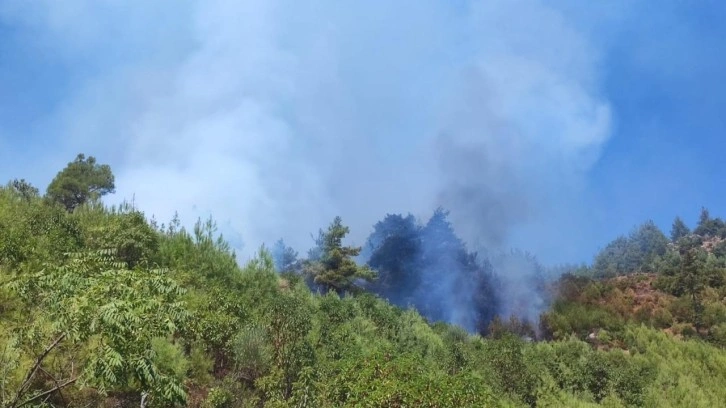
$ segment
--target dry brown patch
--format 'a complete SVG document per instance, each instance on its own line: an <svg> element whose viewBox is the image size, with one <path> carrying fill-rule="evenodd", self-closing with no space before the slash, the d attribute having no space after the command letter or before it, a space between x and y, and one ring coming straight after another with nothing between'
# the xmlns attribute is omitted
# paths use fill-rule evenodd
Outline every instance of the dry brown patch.
<svg viewBox="0 0 726 408"><path fill-rule="evenodd" d="M284 291L289 290L291 287L289 280L281 278L279 278L278 281L278 288Z"/></svg>

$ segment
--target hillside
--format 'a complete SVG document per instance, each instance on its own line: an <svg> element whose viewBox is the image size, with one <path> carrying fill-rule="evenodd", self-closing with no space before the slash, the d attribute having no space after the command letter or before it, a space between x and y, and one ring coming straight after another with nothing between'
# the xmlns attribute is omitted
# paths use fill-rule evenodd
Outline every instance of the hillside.
<svg viewBox="0 0 726 408"><path fill-rule="evenodd" d="M343 245L348 230L337 217L318 237L315 247L302 259L281 241L270 250L261 248L256 258L242 266L211 220L200 221L189 231L176 220L163 224L149 221L140 210L129 205L106 207L99 199L114 189L113 173L93 159L80 156L59 173L44 194L23 180L15 180L0 189L0 406L115 407L127 406L260 407L587 407L591 406L714 407L726 401L726 298L723 245L715 239L726 232L723 222L704 213L695 231L676 229L669 239L650 222L608 245L590 266L562 269L563 276L554 282L532 256L519 253L484 260L468 252L439 211L424 226L402 216L390 216L380 223L364 249ZM514 292L511 276L527 278L527 287ZM531 316L543 304L539 323ZM363 255L368 258L366 265L353 261Z"/></svg>

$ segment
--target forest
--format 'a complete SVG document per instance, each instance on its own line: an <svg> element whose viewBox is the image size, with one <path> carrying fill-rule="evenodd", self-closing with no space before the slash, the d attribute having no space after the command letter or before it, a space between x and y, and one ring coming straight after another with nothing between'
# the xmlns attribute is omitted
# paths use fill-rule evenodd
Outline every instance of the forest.
<svg viewBox="0 0 726 408"><path fill-rule="evenodd" d="M532 253L515 250L503 254L471 252L456 233L445 209L438 209L425 221L406 214L384 214L363 247L345 246L349 229L338 216L318 232L307 254L299 254L280 239L243 265L210 218L186 229L177 218L159 224L134 205L107 206L101 199L116 190L112 169L81 153L55 176L44 192L21 178L0 186L0 407L439 407L716 407L726 400L726 222L703 208L697 224L691 228L678 216L667 235L649 220L608 244L586 265L543 266Z"/></svg>

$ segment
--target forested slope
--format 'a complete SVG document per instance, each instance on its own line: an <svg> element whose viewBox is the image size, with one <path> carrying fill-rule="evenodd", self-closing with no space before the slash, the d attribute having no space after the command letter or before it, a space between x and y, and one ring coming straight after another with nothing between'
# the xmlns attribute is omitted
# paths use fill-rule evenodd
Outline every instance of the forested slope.
<svg viewBox="0 0 726 408"><path fill-rule="evenodd" d="M479 259L459 242L440 210L423 226L399 215L380 223L364 248L343 246L348 230L337 217L319 236L311 253L301 259L281 242L242 266L209 219L186 231L177 220L158 225L133 206L106 207L99 198L115 189L112 172L92 159L81 156L62 170L44 194L20 179L0 188L0 407L40 406L357 407L675 406L714 407L726 402L726 306L724 302L723 223L705 213L694 233L678 223L670 240L649 223L604 249L591 266L562 269L563 277L555 281L530 257L515 253L503 259ZM502 271L525 268L533 279L523 299L535 292L544 303L541 321L532 320L532 304L509 309L499 293L511 285ZM443 292L433 279L452 270ZM461 289L461 299L446 298Z"/></svg>

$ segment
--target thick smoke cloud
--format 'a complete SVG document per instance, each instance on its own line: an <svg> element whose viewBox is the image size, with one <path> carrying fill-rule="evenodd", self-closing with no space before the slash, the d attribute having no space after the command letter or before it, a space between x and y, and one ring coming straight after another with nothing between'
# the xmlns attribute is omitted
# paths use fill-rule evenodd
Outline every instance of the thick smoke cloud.
<svg viewBox="0 0 726 408"><path fill-rule="evenodd" d="M537 25L537 36L520 36L506 49L489 48L489 58L469 69L461 79L460 90L454 98L436 143L442 186L438 198L441 204L451 209L455 224L467 241L498 248L506 244L514 227L545 219L556 207L573 206L569 201L577 197L576 191L587 169L592 165L609 134L609 107L590 93L588 88L594 68L585 62L591 56L589 50L563 21L555 19L549 24ZM486 21L513 21L513 32L528 32L524 25L532 21L519 21L513 9L487 9L483 13ZM560 54L543 51L542 44L553 45ZM569 38L563 42L556 42L557 38Z"/></svg>
<svg viewBox="0 0 726 408"><path fill-rule="evenodd" d="M609 110L598 91L597 55L568 17L545 1L375 1L344 5L333 1L294 2L270 1L99 2L84 0L26 2L10 0L0 6L0 19L22 28L38 49L48 49L69 71L66 95L42 130L63 143L52 158L53 171L81 150L111 164L117 175L117 200L131 199L162 222L178 211L185 223L212 213L244 258L264 242L270 245L281 237L301 253L311 245L310 234L339 214L351 228L354 243L362 243L374 221L387 212L410 212L422 218L440 205L449 209L457 230L470 245L505 248L514 243L555 259L554 251L538 252L542 238L531 231L551 230L554 240L574 235L573 229L548 228L573 212L554 208L569 207L579 182L608 136Z"/></svg>
<svg viewBox="0 0 726 408"><path fill-rule="evenodd" d="M417 222L413 216L389 215L375 224L373 232L366 242L364 256L370 266L377 270L380 277L366 288L371 291L402 307L414 307L424 316L432 321L443 321L456 324L472 332L487 333L494 316L501 316L506 320L512 315L536 327L541 313L546 309L549 300L545 291L546 279L544 269L534 257L522 251L510 251L505 253L485 254L471 252L459 238L448 220L448 212L438 209L425 223Z"/></svg>

